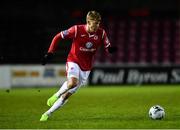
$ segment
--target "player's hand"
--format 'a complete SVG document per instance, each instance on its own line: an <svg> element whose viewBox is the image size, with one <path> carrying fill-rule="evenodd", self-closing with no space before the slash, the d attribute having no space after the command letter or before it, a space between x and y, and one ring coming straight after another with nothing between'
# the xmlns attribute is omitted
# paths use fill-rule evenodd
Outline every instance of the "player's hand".
<svg viewBox="0 0 180 130"><path fill-rule="evenodd" d="M53 53L48 53L46 54L45 54L42 60L42 65L44 65L49 61L52 59L53 55Z"/></svg>
<svg viewBox="0 0 180 130"><path fill-rule="evenodd" d="M117 47L108 47L108 52L111 53L117 52L118 48L117 50Z"/></svg>

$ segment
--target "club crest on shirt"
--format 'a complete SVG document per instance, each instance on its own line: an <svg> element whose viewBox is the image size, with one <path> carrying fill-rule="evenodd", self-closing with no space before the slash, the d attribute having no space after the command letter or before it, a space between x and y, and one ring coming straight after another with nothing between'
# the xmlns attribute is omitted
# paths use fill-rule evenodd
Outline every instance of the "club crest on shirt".
<svg viewBox="0 0 180 130"><path fill-rule="evenodd" d="M97 40L98 38L98 36L96 34L94 37L94 40Z"/></svg>
<svg viewBox="0 0 180 130"><path fill-rule="evenodd" d="M88 49L92 47L94 45L90 42L87 42L85 45L87 49L88 47Z"/></svg>

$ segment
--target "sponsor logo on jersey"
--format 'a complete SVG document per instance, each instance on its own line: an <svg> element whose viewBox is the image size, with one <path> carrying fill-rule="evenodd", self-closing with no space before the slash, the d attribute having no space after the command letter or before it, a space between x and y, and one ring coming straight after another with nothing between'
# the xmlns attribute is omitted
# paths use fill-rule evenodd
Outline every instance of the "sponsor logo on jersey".
<svg viewBox="0 0 180 130"><path fill-rule="evenodd" d="M90 49L93 45L93 43L89 42L88 42L85 44L86 48Z"/></svg>
<svg viewBox="0 0 180 130"><path fill-rule="evenodd" d="M88 52L92 52L96 51L96 48L91 48L93 47L93 43L91 42L87 42L85 45L85 47L80 47L80 51Z"/></svg>
<svg viewBox="0 0 180 130"><path fill-rule="evenodd" d="M89 49L82 47L80 47L80 51L89 52L93 52L97 50L94 48Z"/></svg>
<svg viewBox="0 0 180 130"><path fill-rule="evenodd" d="M87 35L83 34L82 33L81 37L85 37Z"/></svg>

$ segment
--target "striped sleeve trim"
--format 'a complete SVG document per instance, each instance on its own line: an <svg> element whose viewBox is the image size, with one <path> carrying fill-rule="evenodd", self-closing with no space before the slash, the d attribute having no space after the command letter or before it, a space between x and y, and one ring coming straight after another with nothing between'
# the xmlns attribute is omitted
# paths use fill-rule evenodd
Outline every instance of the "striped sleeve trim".
<svg viewBox="0 0 180 130"><path fill-rule="evenodd" d="M105 31L103 29L102 38L103 40L105 32Z"/></svg>
<svg viewBox="0 0 180 130"><path fill-rule="evenodd" d="M77 35L77 24L75 27L75 39Z"/></svg>
<svg viewBox="0 0 180 130"><path fill-rule="evenodd" d="M109 43L104 47L107 48L112 44Z"/></svg>
<svg viewBox="0 0 180 130"><path fill-rule="evenodd" d="M64 36L62 32L60 34L63 39L64 39Z"/></svg>

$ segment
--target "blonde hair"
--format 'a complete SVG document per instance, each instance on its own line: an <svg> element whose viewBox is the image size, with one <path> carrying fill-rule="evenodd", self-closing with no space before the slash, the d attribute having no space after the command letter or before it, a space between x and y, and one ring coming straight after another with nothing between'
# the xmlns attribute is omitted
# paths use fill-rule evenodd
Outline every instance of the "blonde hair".
<svg viewBox="0 0 180 130"><path fill-rule="evenodd" d="M99 13L96 11L90 11L87 13L86 20L90 19L91 20L99 21L100 22L101 21L101 17L100 13Z"/></svg>

